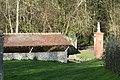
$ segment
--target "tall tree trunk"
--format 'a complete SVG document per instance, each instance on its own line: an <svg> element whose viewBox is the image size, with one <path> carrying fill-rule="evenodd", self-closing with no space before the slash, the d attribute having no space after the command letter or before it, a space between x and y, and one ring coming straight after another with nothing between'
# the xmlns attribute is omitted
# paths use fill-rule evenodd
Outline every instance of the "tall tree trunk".
<svg viewBox="0 0 120 80"><path fill-rule="evenodd" d="M6 11L8 15L8 20L10 28L10 32L13 33L12 22L11 24L10 12L10 6L8 0L6 0Z"/></svg>
<svg viewBox="0 0 120 80"><path fill-rule="evenodd" d="M18 33L18 30L19 26L18 28L19 24L19 1L21 0L17 0L17 4L16 15L16 33Z"/></svg>

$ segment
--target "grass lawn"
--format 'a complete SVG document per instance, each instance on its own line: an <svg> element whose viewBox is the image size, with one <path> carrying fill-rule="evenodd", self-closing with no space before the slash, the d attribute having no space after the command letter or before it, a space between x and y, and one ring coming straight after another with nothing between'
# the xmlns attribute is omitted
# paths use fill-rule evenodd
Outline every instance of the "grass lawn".
<svg viewBox="0 0 120 80"><path fill-rule="evenodd" d="M89 58L94 59L95 57L94 58L94 53L89 51L82 51L81 49L80 53L76 54L75 55L80 58L88 59Z"/></svg>
<svg viewBox="0 0 120 80"><path fill-rule="evenodd" d="M4 77L5 79L3 80L120 80L120 78L115 74L105 69L104 70L103 63L102 61L92 60L87 62L77 63L66 63L68 64L57 62L52 62L36 61L29 61L31 60L25 61L18 61L15 60L11 61L4 61Z"/></svg>
<svg viewBox="0 0 120 80"><path fill-rule="evenodd" d="M87 51L81 51L80 57L83 58L94 58L94 53Z"/></svg>

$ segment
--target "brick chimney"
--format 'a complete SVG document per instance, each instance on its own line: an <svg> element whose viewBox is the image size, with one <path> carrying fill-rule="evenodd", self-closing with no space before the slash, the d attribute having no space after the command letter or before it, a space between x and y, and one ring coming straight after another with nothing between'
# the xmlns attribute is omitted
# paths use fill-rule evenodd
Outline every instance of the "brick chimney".
<svg viewBox="0 0 120 80"><path fill-rule="evenodd" d="M100 22L98 22L98 23L97 27L98 25L97 32L94 33L94 56L98 59L102 59L103 53L103 38L104 32L103 34L100 30Z"/></svg>

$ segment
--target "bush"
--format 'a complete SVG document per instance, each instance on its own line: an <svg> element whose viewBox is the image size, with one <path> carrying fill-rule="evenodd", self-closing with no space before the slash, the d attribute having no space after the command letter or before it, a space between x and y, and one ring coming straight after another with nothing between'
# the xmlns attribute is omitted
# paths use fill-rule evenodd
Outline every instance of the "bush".
<svg viewBox="0 0 120 80"><path fill-rule="evenodd" d="M107 68L119 74L120 74L120 51L119 40L120 42L119 38L117 39L116 37L112 36L113 37L109 37L106 42L106 47L105 56L105 60L106 66L105 64L106 68Z"/></svg>

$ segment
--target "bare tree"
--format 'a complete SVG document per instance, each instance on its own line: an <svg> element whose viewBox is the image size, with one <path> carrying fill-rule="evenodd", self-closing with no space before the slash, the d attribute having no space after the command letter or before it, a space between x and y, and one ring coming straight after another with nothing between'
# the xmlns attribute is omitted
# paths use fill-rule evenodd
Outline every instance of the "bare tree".
<svg viewBox="0 0 120 80"><path fill-rule="evenodd" d="M16 0L17 4L16 2L17 5L16 10L16 33L18 33L19 23L19 4L20 0Z"/></svg>

